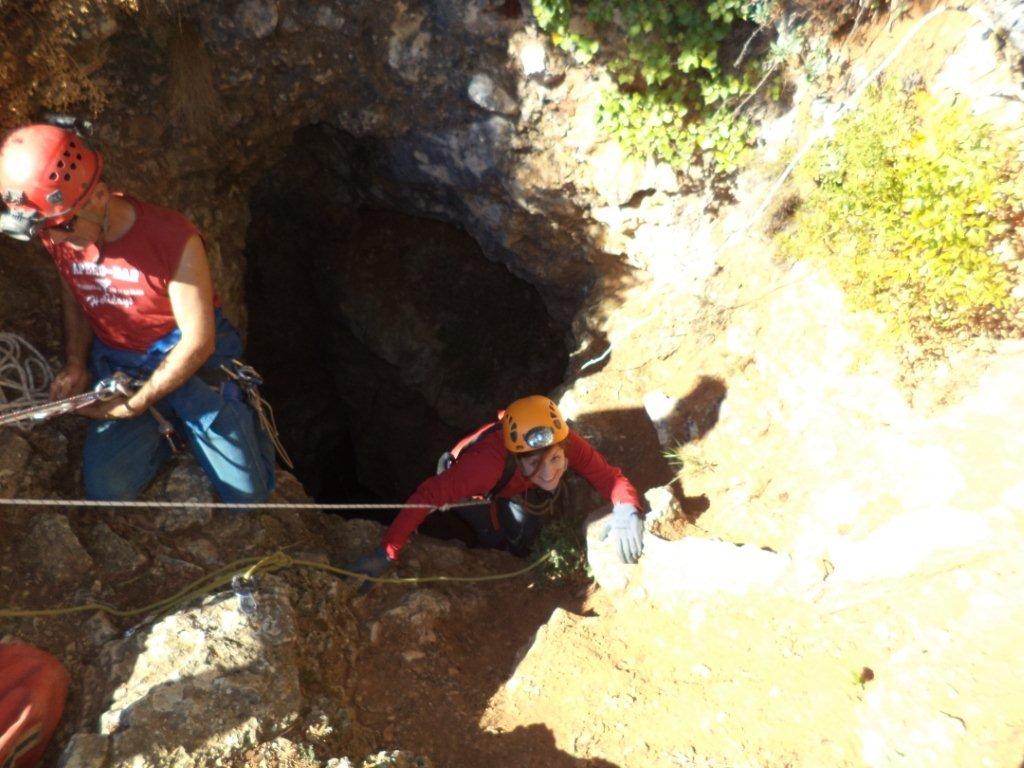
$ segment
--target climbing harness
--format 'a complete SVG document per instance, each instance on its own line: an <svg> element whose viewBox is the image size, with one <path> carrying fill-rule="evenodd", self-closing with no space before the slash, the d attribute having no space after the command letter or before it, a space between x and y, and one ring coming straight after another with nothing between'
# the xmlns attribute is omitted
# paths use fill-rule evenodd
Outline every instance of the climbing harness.
<svg viewBox="0 0 1024 768"><path fill-rule="evenodd" d="M396 577L374 577L315 561L294 558L281 551L266 556L240 559L189 584L174 594L150 604L137 608L121 609L104 603L91 601L80 605L38 609L0 609L0 618L33 618L59 616L95 611L101 611L113 616L125 618L152 614L151 621L197 599L228 587L235 593L242 611L250 615L256 611L255 576L259 572L272 573L292 567L311 569L369 582L395 584L454 583L476 583L514 578L532 571L550 559L551 553L546 553L529 565L514 572L476 576L433 576L404 578Z"/></svg>
<svg viewBox="0 0 1024 768"><path fill-rule="evenodd" d="M264 383L262 378L252 366L243 363L237 359L232 359L233 368L222 364L219 369L239 386L244 394L251 408L257 416L260 425L271 441L280 459L290 470L294 468L294 464L281 442L272 407L260 394L259 387Z"/></svg>
<svg viewBox="0 0 1024 768"><path fill-rule="evenodd" d="M559 484L552 493L539 488L531 488L512 499L528 514L535 517L549 517L554 511L563 491L564 483ZM503 428L505 421L505 411L498 413L498 420L481 428L459 442L453 449L442 454L438 461L436 474L440 474L449 469L455 462L460 454L484 437ZM499 492L511 481L516 469L516 456L510 449L506 455L506 461L501 476L489 492L484 497L476 497L476 504L490 502L490 519L495 530L501 530L501 524L495 500ZM568 433L568 425L563 422L565 430L558 435L560 441ZM553 409L558 410L551 401L543 398Z"/></svg>
<svg viewBox="0 0 1024 768"><path fill-rule="evenodd" d="M504 411L498 413L498 420L479 429L474 433L462 439L451 450L442 454L438 461L436 474L440 475L451 467L462 453L486 436L501 429ZM515 473L516 467L515 455L510 451L506 455L505 464L501 475L498 480L488 493L481 497L475 497L470 501L474 505L489 504L490 517L491 523L495 530L501 529L496 502L497 495L511 480ZM466 506L471 504L467 501Z"/></svg>
<svg viewBox="0 0 1024 768"><path fill-rule="evenodd" d="M564 483L560 482L551 493L538 488L531 488L515 499L529 515L537 517L546 517L553 513L555 506L562 494Z"/></svg>
<svg viewBox="0 0 1024 768"><path fill-rule="evenodd" d="M48 420L57 416L78 411L99 402L106 402L120 396L130 397L142 384L122 372L115 372L112 376L98 382L91 391L52 402L45 402L11 411L0 416L0 427L10 425L24 423L36 423Z"/></svg>
<svg viewBox="0 0 1024 768"><path fill-rule="evenodd" d="M459 441L451 450L442 454L438 461L436 474L440 475L452 466L460 455L467 449L474 445L486 436L501 429L504 411L498 413L498 420L479 429L475 432ZM492 501L497 495L511 480L515 472L516 466L514 454L508 451L502 473L497 482L484 497L478 497L477 504L482 499Z"/></svg>
<svg viewBox="0 0 1024 768"><path fill-rule="evenodd" d="M0 332L0 416L12 411L48 401L48 388L54 377L53 371L45 357L33 345L14 333ZM20 424L21 428L28 429L28 424Z"/></svg>

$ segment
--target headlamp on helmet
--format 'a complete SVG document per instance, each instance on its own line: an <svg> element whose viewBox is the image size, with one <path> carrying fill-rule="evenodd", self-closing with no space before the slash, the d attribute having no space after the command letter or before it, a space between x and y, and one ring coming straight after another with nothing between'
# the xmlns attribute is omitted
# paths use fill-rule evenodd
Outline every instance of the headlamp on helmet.
<svg viewBox="0 0 1024 768"><path fill-rule="evenodd" d="M531 449L537 449L547 447L551 445L555 442L554 438L555 432L551 427L541 426L529 430L524 436L524 440L527 446Z"/></svg>
<svg viewBox="0 0 1024 768"><path fill-rule="evenodd" d="M503 420L503 435L506 448L513 453L526 453L548 447L564 440L569 435L569 429L554 402L547 397L536 395L520 399L512 403L506 411Z"/></svg>
<svg viewBox="0 0 1024 768"><path fill-rule="evenodd" d="M29 240L42 229L69 221L87 201L99 182L103 164L101 155L91 148L86 137L89 125L70 117L57 115L48 117L46 122L22 127L7 135L0 147L0 194L8 210L0 216L0 232L19 240Z"/></svg>
<svg viewBox="0 0 1024 768"><path fill-rule="evenodd" d="M45 219L37 212L20 210L17 209L0 213L0 233L19 241L30 241L45 225Z"/></svg>

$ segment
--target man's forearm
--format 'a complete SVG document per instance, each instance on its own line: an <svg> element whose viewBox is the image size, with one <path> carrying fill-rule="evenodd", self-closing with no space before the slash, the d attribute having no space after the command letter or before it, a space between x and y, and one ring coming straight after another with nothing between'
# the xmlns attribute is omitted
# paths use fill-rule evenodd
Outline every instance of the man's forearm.
<svg viewBox="0 0 1024 768"><path fill-rule="evenodd" d="M141 413L180 387L200 369L213 352L212 344L203 343L187 344L183 341L176 345L139 390L128 400L127 404L130 410Z"/></svg>

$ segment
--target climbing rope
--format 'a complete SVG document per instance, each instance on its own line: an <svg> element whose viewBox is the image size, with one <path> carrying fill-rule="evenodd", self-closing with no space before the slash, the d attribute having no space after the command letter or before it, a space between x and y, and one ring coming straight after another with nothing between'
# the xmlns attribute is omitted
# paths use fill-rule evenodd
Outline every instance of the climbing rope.
<svg viewBox="0 0 1024 768"><path fill-rule="evenodd" d="M8 332L0 332L0 414L48 401L48 388L54 377L53 371L45 357L34 346L18 335ZM31 424L26 423L19 425L22 429L27 429Z"/></svg>
<svg viewBox="0 0 1024 768"><path fill-rule="evenodd" d="M551 552L546 553L529 565L513 572L475 576L375 577L314 561L294 558L279 550L271 555L239 559L194 581L170 596L138 608L121 609L101 602L93 601L74 606L34 609L0 609L0 618L33 618L61 616L94 611L100 611L116 617L127 618L149 614L164 615L203 596L233 585L236 577L247 583L258 573L273 573L290 568L303 568L326 572L338 576L378 583L396 584L453 583L473 583L511 579L532 571L551 558Z"/></svg>
<svg viewBox="0 0 1024 768"><path fill-rule="evenodd" d="M483 503L479 498L439 505L420 503L335 503L251 502L197 502L175 501L113 501L70 499L13 499L0 499L0 508L7 506L34 507L115 508L194 509L198 508L217 509L274 510L300 509L307 510L374 510L411 508L444 510L467 506L476 506Z"/></svg>

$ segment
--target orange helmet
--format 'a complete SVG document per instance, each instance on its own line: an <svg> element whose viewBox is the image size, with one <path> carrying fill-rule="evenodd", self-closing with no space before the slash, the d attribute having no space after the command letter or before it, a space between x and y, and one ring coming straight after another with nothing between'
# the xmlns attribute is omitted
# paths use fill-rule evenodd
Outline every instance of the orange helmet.
<svg viewBox="0 0 1024 768"><path fill-rule="evenodd" d="M76 121L66 125L34 124L17 129L8 135L0 148L0 195L8 210L0 216L0 231L16 239L28 240L42 228L63 223L71 219L82 206L99 182L103 164L101 155L90 147L78 129L81 124Z"/></svg>
<svg viewBox="0 0 1024 768"><path fill-rule="evenodd" d="M509 405L502 420L504 443L507 449L514 453L525 453L553 445L565 439L569 433L569 428L553 401L543 396L535 395L519 399Z"/></svg>

